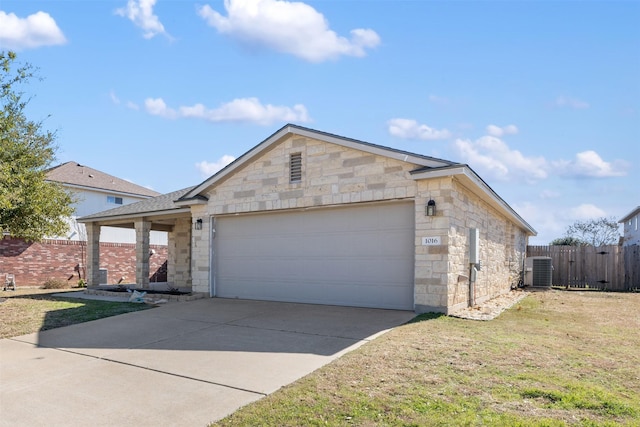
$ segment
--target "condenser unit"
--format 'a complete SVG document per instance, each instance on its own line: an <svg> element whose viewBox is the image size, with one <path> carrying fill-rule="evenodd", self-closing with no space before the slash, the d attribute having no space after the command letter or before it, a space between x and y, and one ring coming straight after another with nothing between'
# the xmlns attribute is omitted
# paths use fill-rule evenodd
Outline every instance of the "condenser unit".
<svg viewBox="0 0 640 427"><path fill-rule="evenodd" d="M525 258L525 266L524 285L534 287L552 287L552 273L553 269L551 257L539 256L534 256Z"/></svg>

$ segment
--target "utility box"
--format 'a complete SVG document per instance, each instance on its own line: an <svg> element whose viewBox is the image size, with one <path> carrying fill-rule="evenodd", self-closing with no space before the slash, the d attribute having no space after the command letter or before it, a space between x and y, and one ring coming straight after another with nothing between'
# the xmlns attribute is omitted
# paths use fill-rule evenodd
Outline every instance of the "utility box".
<svg viewBox="0 0 640 427"><path fill-rule="evenodd" d="M471 264L480 264L480 253L479 255L480 249L479 230L476 228L469 228L469 253L470 257L469 262Z"/></svg>
<svg viewBox="0 0 640 427"><path fill-rule="evenodd" d="M553 269L551 257L539 256L525 258L525 267L524 284L525 286L549 288L552 286L552 275Z"/></svg>
<svg viewBox="0 0 640 427"><path fill-rule="evenodd" d="M108 269L100 268L99 271L99 284L108 284Z"/></svg>

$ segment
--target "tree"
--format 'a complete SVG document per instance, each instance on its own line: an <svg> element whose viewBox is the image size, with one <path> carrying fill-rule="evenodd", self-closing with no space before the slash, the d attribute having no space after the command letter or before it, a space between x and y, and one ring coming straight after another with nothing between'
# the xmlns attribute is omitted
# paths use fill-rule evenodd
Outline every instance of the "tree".
<svg viewBox="0 0 640 427"><path fill-rule="evenodd" d="M601 218L584 221L577 221L572 225L567 228L566 234L567 238L573 238L580 242L594 246L611 245L618 244L620 236L619 226L615 218L611 218L601 217Z"/></svg>
<svg viewBox="0 0 640 427"><path fill-rule="evenodd" d="M573 237L565 236L567 237L558 238L554 239L550 244L550 245L565 246L580 246L585 244L585 243L578 239L574 237Z"/></svg>
<svg viewBox="0 0 640 427"><path fill-rule="evenodd" d="M38 241L45 237L66 234L68 229L66 219L73 214L73 196L58 184L46 181L46 172L55 159L56 146L54 133L42 129L42 122L29 121L23 112L30 99L23 99L24 93L18 89L34 77L34 68L29 64L20 66L14 71L12 67L16 59L16 53L10 52L0 52L0 229L4 233L31 241Z"/></svg>

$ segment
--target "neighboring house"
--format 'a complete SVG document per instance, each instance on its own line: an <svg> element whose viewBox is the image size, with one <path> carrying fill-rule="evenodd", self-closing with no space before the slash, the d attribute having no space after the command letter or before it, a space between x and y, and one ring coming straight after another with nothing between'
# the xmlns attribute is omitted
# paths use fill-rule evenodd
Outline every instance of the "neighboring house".
<svg viewBox="0 0 640 427"><path fill-rule="evenodd" d="M148 287L149 230L168 230L168 284L217 297L256 299L450 313L474 301L478 303L509 291L520 279L528 238L537 233L467 165L398 150L293 125L286 125L216 174L196 186L79 219L88 229L88 284L98 284L100 255L96 236L102 226L135 228L137 235L137 286ZM473 288L470 284L470 246L477 244L482 267ZM479 231L479 239L470 239L471 228Z"/></svg>
<svg viewBox="0 0 640 427"><path fill-rule="evenodd" d="M70 231L67 236L56 236L61 239L78 240L86 240L86 233L83 224L78 224L76 218L88 215L115 207L122 206L148 199L159 195L160 193L80 164L70 161L47 170L46 175L46 180L59 183L67 189L73 192L77 200L74 216L69 219ZM100 241L115 243L135 243L136 239L134 231L120 228L104 227L101 231ZM167 245L167 235L163 232L154 232L151 237L151 244Z"/></svg>
<svg viewBox="0 0 640 427"><path fill-rule="evenodd" d="M618 222L624 224L623 237L623 246L636 245L640 245L640 232L638 223L640 218L640 205L632 211Z"/></svg>

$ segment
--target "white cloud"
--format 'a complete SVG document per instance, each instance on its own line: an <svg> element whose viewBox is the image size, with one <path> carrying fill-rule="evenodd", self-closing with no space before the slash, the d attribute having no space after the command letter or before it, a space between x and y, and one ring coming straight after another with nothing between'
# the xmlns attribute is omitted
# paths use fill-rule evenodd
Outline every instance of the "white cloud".
<svg viewBox="0 0 640 427"><path fill-rule="evenodd" d="M350 39L338 35L330 29L326 18L312 7L304 3L274 0L225 0L224 5L228 16L224 16L207 5L198 8L196 13L206 21L208 25L217 29L219 33L226 34L245 44L266 47L281 52L291 54L311 62L320 62L331 59L335 59L343 55L361 57L366 56L366 49L375 48L380 42L380 38L376 32L370 29L351 29Z"/></svg>
<svg viewBox="0 0 640 427"><path fill-rule="evenodd" d="M574 160L568 161L561 160L553 163L559 174L565 176L578 177L603 178L608 177L625 176L629 165L620 159L612 163L604 161L599 154L592 150L582 152L577 153Z"/></svg>
<svg viewBox="0 0 640 427"><path fill-rule="evenodd" d="M520 151L510 149L506 143L498 138L490 136L483 136L475 141L458 139L454 143L454 148L462 159L482 175L486 174L494 178L502 180L517 179L522 179L528 182L534 182L548 177L548 163L543 157L526 157Z"/></svg>
<svg viewBox="0 0 640 427"><path fill-rule="evenodd" d="M149 114L171 119L178 118L178 113L174 110L168 107L162 98L147 98L145 101L145 109Z"/></svg>
<svg viewBox="0 0 640 427"><path fill-rule="evenodd" d="M248 122L263 125L267 125L277 122L306 122L310 121L306 107L300 103L292 107L282 106L276 106L269 104L264 105L256 97L236 99L217 108L211 110L202 104L196 104L192 106L182 106L177 109L169 108L162 98L149 98L145 100L145 108L148 113L170 119L181 118L195 118L215 122Z"/></svg>
<svg viewBox="0 0 640 427"><path fill-rule="evenodd" d="M491 124L486 127L487 134L495 137L499 137L510 134L518 134L518 128L514 125L509 125L501 127Z"/></svg>
<svg viewBox="0 0 640 427"><path fill-rule="evenodd" d="M530 244L535 245L548 245L552 240L565 236L568 227L576 222L598 218L606 216L606 212L592 204L583 204L576 206L554 206L552 207L548 204L535 203L527 201L517 203L513 203L512 206L516 212L530 224L538 232L538 236L534 237L530 239Z"/></svg>
<svg viewBox="0 0 640 427"><path fill-rule="evenodd" d="M116 105L120 105L122 102L115 92L115 91L111 90L109 93L109 97L113 104ZM133 102L131 101L127 101L124 105L129 109L135 110L139 110L139 106Z"/></svg>
<svg viewBox="0 0 640 427"><path fill-rule="evenodd" d="M6 13L0 10L0 44L3 48L16 50L34 48L45 46L60 45L65 44L67 40L55 21L48 13L40 11L25 18L21 18L13 13Z"/></svg>
<svg viewBox="0 0 640 427"><path fill-rule="evenodd" d="M437 140L447 139L452 136L450 132L447 129L437 130L411 119L395 118L388 121L388 132L393 136L405 139Z"/></svg>
<svg viewBox="0 0 640 427"><path fill-rule="evenodd" d="M115 14L126 18L133 22L137 26L143 30L143 38L150 39L159 34L163 34L169 37L169 35L160 21L157 15L153 14L153 8L157 0L128 0L126 7L116 9Z"/></svg>
<svg viewBox="0 0 640 427"><path fill-rule="evenodd" d="M200 171L204 178L214 174L235 160L235 157L230 155L223 155L221 158L214 162L201 161L195 164L196 168Z"/></svg>
<svg viewBox="0 0 640 427"><path fill-rule="evenodd" d="M120 104L120 100L117 96L113 90L112 89L109 93L109 96L113 104L118 105Z"/></svg>
<svg viewBox="0 0 640 427"><path fill-rule="evenodd" d="M574 220L586 220L598 218L606 216L606 212L592 204L583 204L569 209L568 213L570 218Z"/></svg>
<svg viewBox="0 0 640 427"><path fill-rule="evenodd" d="M553 104L558 107L566 107L576 109L586 109L590 107L589 103L579 99L565 96L558 96Z"/></svg>
<svg viewBox="0 0 640 427"><path fill-rule="evenodd" d="M547 190L549 189L545 190L544 190L539 193L539 197L542 199L555 199L560 197L561 193L558 192L553 190Z"/></svg>

